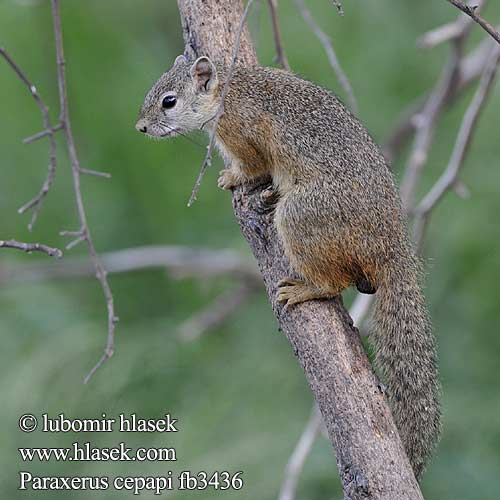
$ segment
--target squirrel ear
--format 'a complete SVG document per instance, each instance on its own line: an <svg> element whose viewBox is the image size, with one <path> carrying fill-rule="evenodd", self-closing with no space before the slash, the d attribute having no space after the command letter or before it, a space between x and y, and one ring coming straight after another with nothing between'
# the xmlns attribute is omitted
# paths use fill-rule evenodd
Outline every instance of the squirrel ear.
<svg viewBox="0 0 500 500"><path fill-rule="evenodd" d="M195 84L197 91L202 92L207 92L213 89L217 83L217 75L216 68L208 57L202 56L197 59L191 67L190 72L192 78Z"/></svg>
<svg viewBox="0 0 500 500"><path fill-rule="evenodd" d="M174 65L178 65L176 64L181 63L187 62L187 61L186 57L182 54L178 56L177 56L174 62Z"/></svg>

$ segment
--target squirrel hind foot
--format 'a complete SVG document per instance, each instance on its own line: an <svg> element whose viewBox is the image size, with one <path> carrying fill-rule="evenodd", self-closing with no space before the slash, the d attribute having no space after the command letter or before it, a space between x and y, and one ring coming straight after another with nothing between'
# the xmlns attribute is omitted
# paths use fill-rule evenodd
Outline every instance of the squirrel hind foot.
<svg viewBox="0 0 500 500"><path fill-rule="evenodd" d="M335 296L320 289L314 285L306 282L305 281L286 277L278 282L277 301L284 304L286 309L293 305L310 300L321 299L330 299Z"/></svg>

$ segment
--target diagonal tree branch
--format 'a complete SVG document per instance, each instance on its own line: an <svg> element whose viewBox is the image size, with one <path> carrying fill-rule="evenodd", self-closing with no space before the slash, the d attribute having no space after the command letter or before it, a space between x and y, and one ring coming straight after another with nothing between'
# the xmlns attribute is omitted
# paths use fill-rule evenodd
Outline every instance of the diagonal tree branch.
<svg viewBox="0 0 500 500"><path fill-rule="evenodd" d="M278 0L268 0L268 3L270 11L276 55L275 61L284 69L290 71L290 67L284 48L283 44L278 16Z"/></svg>
<svg viewBox="0 0 500 500"><path fill-rule="evenodd" d="M330 64L336 75L339 82L347 97L349 103L349 107L353 114L358 115L358 105L351 85L346 75L341 66L335 51L331 40L320 27L312 15L304 0L295 0L296 5L300 11L302 16L309 27L318 39L322 45L328 58ZM340 5L337 1L336 6ZM343 10L341 14L343 16Z"/></svg>
<svg viewBox="0 0 500 500"><path fill-rule="evenodd" d="M448 107L456 101L473 82L479 78L488 62L492 47L495 45L495 41L487 36L471 53L461 59L457 73L457 80L448 93L444 103L444 107ZM421 123L418 118L422 113L425 106L433 90L429 95L418 98L405 109L401 113L396 124L384 142L383 149L385 155L388 161L392 162L399 157L403 149L412 136L413 133Z"/></svg>
<svg viewBox="0 0 500 500"><path fill-rule="evenodd" d="M500 44L500 34L495 28L495 27L485 20L482 16L478 14L477 5L469 5L459 0L446 0L450 3L456 7L464 13L469 16L487 32L494 39Z"/></svg>
<svg viewBox="0 0 500 500"><path fill-rule="evenodd" d="M272 307L282 330L290 342L304 371L321 413L331 441L337 452L337 462L345 496L352 499L421 499L422 496L404 451L385 397L365 353L358 334L340 300L306 302L286 312L275 300L277 281L290 273L289 265L285 258L273 224L273 214L262 210L260 194L263 188L247 188L233 190L233 205L238 222L258 262ZM192 59L200 55L207 54L216 61L231 63L231 50L235 45L235 26L239 25L243 11L242 4L233 0L178 0L184 35L186 55ZM241 34L239 61L252 66L258 62L246 27Z"/></svg>
<svg viewBox="0 0 500 500"><path fill-rule="evenodd" d="M287 464L285 472L285 477L279 495L278 500L294 500L296 497L296 492L300 475L320 431L322 423L321 415L316 404L314 404L309 418L305 427Z"/></svg>
<svg viewBox="0 0 500 500"><path fill-rule="evenodd" d="M207 168L211 166L212 156L213 149L215 145L217 127L220 119L224 111L224 103L229 87L229 83L231 79L235 65L237 60L240 47L240 41L245 25L246 19L253 2L253 0L247 0L246 6L238 25L233 51L229 67L228 78L222 90L220 103L213 119L212 129L206 154L201 169L194 186L188 203L188 207L192 206L197 197L198 191Z"/></svg>
<svg viewBox="0 0 500 500"><path fill-rule="evenodd" d="M500 47L495 47L489 63L484 71L475 94L464 115L448 165L442 174L417 207L415 216L414 238L418 246L422 245L423 237L431 212L441 200L445 194L455 186L478 121L487 99L491 91L497 71L500 58Z"/></svg>

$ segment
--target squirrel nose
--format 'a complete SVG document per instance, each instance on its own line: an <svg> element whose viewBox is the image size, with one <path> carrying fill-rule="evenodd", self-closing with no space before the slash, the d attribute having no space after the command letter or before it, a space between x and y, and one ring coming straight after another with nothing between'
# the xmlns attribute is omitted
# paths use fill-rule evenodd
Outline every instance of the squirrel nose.
<svg viewBox="0 0 500 500"><path fill-rule="evenodd" d="M146 120L142 119L140 119L136 124L135 128L140 132L145 133L147 132L147 124Z"/></svg>

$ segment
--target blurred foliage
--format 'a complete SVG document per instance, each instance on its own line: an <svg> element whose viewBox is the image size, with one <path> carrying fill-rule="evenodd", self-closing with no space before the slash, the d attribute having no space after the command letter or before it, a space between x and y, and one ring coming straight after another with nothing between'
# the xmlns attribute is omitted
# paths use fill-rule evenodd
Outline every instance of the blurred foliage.
<svg viewBox="0 0 500 500"><path fill-rule="evenodd" d="M81 385L83 377L101 353L105 339L105 304L96 280L88 279L19 286L4 284L0 292L1 372L0 490L3 498L60 498L58 494L18 492L18 470L28 470L35 475L158 475L170 470L244 470L245 488L229 498L276 499L286 462L309 414L311 395L291 349L278 330L264 294L243 307L227 325L193 343L178 342L175 333L180 323L230 285L229 279L173 281L160 270L110 277L119 318L116 354L88 386ZM196 204L189 210L185 205L205 152L182 138L160 143L148 142L133 127L144 93L182 50L182 40L175 1L64 0L62 4L71 116L83 167L110 171L113 179L84 178L83 187L90 225L99 251L161 243L248 250L232 214L229 195L215 188L217 165L207 174ZM449 194L434 214L427 241L427 292L439 345L445 419L443 439L421 486L427 499L498 499L500 452L499 330L500 260L498 143L500 95L494 92L480 123L462 175L473 196L468 201ZM313 0L310 7L332 38L359 100L361 117L378 141L383 140L403 107L432 86L449 51L446 46L427 51L416 50L415 41L423 32L455 18L457 14L447 2L390 2L386 0L345 3L346 17L340 18L330 2ZM76 219L67 158L60 148L58 176L32 235L26 229L29 216L19 216L15 210L37 192L46 172L47 144L42 141L26 146L20 139L41 130L39 111L5 62L0 61L1 237L64 246L59 229L75 229ZM0 1L0 42L36 84L57 119L57 95L51 19L48 1ZM151 419L169 411L181 421L176 436L148 434L21 434L16 421L25 412L85 418L134 412ZM78 438L101 446L125 440L129 446L176 446L179 459L173 468L164 463L21 463L18 446L67 446ZM280 4L282 30L289 59L294 71L337 91L339 86L315 37L307 31L291 0ZM318 439L301 479L298 499L341 498L334 458L327 440ZM430 186L447 162L459 123L471 92L442 119L420 193ZM265 1L250 19L262 63L272 65L273 45ZM0 264L31 263L47 257L2 250ZM485 13L492 21L500 19L500 6L491 6ZM92 498L96 493L76 492L63 497ZM97 495L104 499L123 495L110 489ZM206 491L198 497L217 498L222 494ZM473 40L478 41L484 34L475 26ZM188 493L172 492L171 498L188 498ZM86 253L82 245L70 254ZM394 165L399 179L402 162Z"/></svg>

